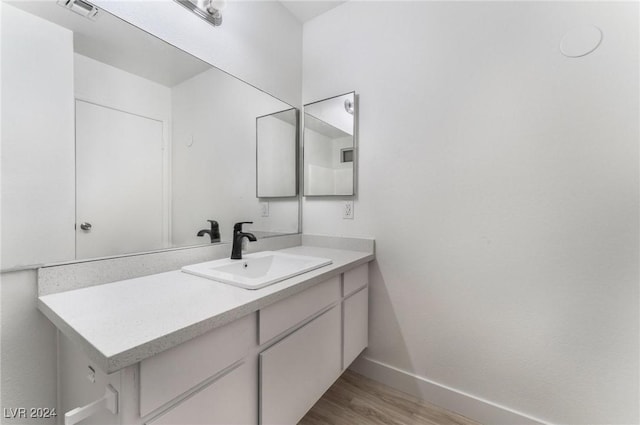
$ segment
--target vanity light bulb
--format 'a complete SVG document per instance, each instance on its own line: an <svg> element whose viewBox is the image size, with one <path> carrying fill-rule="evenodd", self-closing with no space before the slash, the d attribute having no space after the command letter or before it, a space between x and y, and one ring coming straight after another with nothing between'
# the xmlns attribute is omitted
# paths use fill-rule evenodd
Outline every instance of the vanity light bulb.
<svg viewBox="0 0 640 425"><path fill-rule="evenodd" d="M210 1L210 5L209 7L218 11L222 11L226 6L227 5L227 1L225 0L212 0Z"/></svg>
<svg viewBox="0 0 640 425"><path fill-rule="evenodd" d="M174 0L179 4L194 12L198 16L216 27L221 25L223 19L221 11L226 5L226 0Z"/></svg>
<svg viewBox="0 0 640 425"><path fill-rule="evenodd" d="M194 2L196 4L197 8L203 11L207 11L207 10L210 6L210 0L196 0L198 1Z"/></svg>
<svg viewBox="0 0 640 425"><path fill-rule="evenodd" d="M344 107L347 113L353 115L354 111L354 104L352 100L350 99L346 99L344 102Z"/></svg>

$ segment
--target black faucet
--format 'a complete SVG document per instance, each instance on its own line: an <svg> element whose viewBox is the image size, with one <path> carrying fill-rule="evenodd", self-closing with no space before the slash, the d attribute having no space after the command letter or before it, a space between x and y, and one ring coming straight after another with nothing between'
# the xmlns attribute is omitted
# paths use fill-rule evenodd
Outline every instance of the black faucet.
<svg viewBox="0 0 640 425"><path fill-rule="evenodd" d="M200 230L197 234L198 237L201 237L205 235L205 234L209 234L211 242L212 243L216 242L220 242L220 238L219 225L217 221L213 220L206 220L211 223L211 227L210 230L204 229Z"/></svg>
<svg viewBox="0 0 640 425"><path fill-rule="evenodd" d="M232 248L231 259L242 259L242 241L244 237L247 237L249 241L254 242L258 239L251 233L242 232L242 224L251 224L254 222L238 222L240 223L235 223L233 233L233 243Z"/></svg>

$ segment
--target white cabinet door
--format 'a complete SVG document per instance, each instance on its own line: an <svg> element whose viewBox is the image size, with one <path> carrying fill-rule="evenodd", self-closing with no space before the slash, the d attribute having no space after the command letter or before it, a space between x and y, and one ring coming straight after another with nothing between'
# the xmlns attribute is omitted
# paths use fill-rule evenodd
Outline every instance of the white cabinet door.
<svg viewBox="0 0 640 425"><path fill-rule="evenodd" d="M331 309L284 339L260 354L260 423L264 425L281 425L296 424L334 382L341 372L341 331L340 333L341 317L339 305Z"/></svg>
<svg viewBox="0 0 640 425"><path fill-rule="evenodd" d="M145 416L157 408L182 394L243 358L255 344L256 326L256 314L250 314L199 337L191 340L144 360L140 364L140 415Z"/></svg>
<svg viewBox="0 0 640 425"><path fill-rule="evenodd" d="M344 314L344 318L343 322L344 330L343 334L344 340L343 368L346 369L364 349L368 344L368 287L365 288L345 299L343 304Z"/></svg>
<svg viewBox="0 0 640 425"><path fill-rule="evenodd" d="M259 315L259 344L261 345L281 334L327 307L340 300L340 281L339 277L335 277L325 282L316 285L302 292L289 297L260 310Z"/></svg>
<svg viewBox="0 0 640 425"><path fill-rule="evenodd" d="M343 278L343 296L346 297L354 293L363 287L368 284L368 272L369 262L348 271L344 273Z"/></svg>
<svg viewBox="0 0 640 425"><path fill-rule="evenodd" d="M243 364L189 397L162 415L146 423L149 425L249 425L256 424L258 420L257 369L257 363L254 356L254 360Z"/></svg>

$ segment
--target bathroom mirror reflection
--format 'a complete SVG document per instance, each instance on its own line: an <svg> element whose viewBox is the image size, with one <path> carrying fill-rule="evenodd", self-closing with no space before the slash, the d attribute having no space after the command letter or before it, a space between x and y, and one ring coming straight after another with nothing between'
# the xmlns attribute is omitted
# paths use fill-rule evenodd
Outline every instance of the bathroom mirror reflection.
<svg viewBox="0 0 640 425"><path fill-rule="evenodd" d="M2 269L38 264L99 257L210 243L208 234L198 237L198 231L210 228L209 219L218 223L222 243L230 240L234 221L254 221L247 229L259 237L298 232L298 198L272 199L271 215L264 216L256 195L256 118L292 108L288 104L196 58L101 10L91 20L51 1L30 1L2 2Z"/></svg>
<svg viewBox="0 0 640 425"><path fill-rule="evenodd" d="M295 108L286 110L260 117L256 119L256 141L257 197L263 198L268 197L289 197L297 195L297 152L298 114Z"/></svg>
<svg viewBox="0 0 640 425"><path fill-rule="evenodd" d="M355 91L309 104L304 105L304 196L347 196L355 194L356 147L355 142L355 132L356 98Z"/></svg>

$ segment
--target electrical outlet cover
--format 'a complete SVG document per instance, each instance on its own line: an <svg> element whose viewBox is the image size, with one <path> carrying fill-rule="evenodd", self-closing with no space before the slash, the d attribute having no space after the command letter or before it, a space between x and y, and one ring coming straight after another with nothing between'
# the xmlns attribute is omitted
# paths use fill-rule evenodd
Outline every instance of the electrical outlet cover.
<svg viewBox="0 0 640 425"><path fill-rule="evenodd" d="M261 202L260 204L261 212L261 216L264 217L269 217L269 203L267 202Z"/></svg>
<svg viewBox="0 0 640 425"><path fill-rule="evenodd" d="M350 201L345 201L343 207L343 219L353 219L354 217L354 205L352 200L348 200Z"/></svg>

